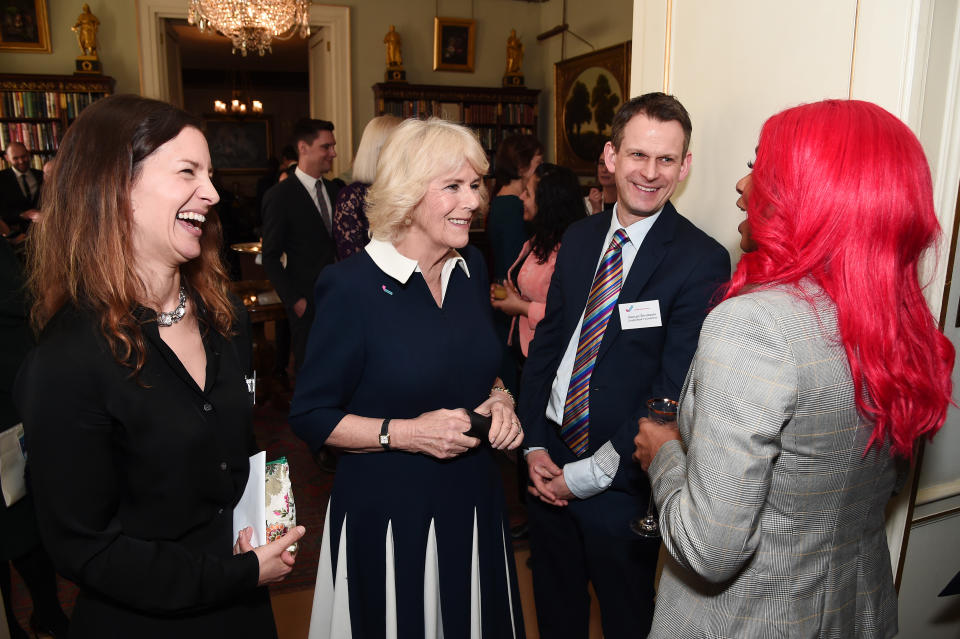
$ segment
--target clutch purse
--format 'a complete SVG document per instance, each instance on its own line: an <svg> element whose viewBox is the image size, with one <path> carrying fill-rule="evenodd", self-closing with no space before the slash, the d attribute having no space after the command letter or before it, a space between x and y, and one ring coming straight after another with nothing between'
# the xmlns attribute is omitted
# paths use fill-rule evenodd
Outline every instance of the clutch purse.
<svg viewBox="0 0 960 639"><path fill-rule="evenodd" d="M489 443L489 434L492 424L492 417L487 415L483 415L473 411L468 411L470 422L470 428L464 434L470 437L474 437L479 439L484 443Z"/></svg>
<svg viewBox="0 0 960 639"><path fill-rule="evenodd" d="M285 534L292 528L296 526L296 509L292 491L289 464L285 457L265 464L265 495L266 539L267 543L271 542ZM286 549L292 553L296 552L298 544L293 544Z"/></svg>

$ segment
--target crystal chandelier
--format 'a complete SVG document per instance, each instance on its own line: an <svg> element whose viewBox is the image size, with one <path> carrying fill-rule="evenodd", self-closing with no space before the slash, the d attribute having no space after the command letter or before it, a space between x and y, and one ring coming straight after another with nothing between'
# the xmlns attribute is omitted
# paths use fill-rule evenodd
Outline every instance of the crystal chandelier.
<svg viewBox="0 0 960 639"><path fill-rule="evenodd" d="M310 35L309 20L310 0L190 0L188 23L197 25L200 31L215 30L230 38L233 45L233 54L239 50L246 57L248 50L257 50L261 56L271 49L272 38L287 39L298 31L301 38Z"/></svg>

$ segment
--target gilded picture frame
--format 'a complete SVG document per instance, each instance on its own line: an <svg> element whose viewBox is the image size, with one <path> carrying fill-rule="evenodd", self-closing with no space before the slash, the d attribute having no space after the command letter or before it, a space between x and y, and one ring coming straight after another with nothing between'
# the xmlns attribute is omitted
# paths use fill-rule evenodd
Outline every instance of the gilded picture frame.
<svg viewBox="0 0 960 639"><path fill-rule="evenodd" d="M48 53L52 52L48 19L47 14L46 0L0 0L0 51L6 51Z"/></svg>
<svg viewBox="0 0 960 639"><path fill-rule="evenodd" d="M474 72L475 62L476 20L470 19L463 19L443 17L434 17L434 44L433 71L442 71Z"/></svg>
<svg viewBox="0 0 960 639"><path fill-rule="evenodd" d="M605 142L609 139L611 122L616 111L630 96L629 88L631 41L623 43L555 63L555 145L558 164L569 167L580 175L595 175L597 160Z"/></svg>

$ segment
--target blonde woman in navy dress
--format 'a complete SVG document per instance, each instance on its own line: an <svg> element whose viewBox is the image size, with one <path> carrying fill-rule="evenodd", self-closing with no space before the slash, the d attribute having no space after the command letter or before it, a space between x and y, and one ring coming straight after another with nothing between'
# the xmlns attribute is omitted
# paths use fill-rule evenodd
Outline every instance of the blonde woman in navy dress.
<svg viewBox="0 0 960 639"><path fill-rule="evenodd" d="M291 409L290 425L314 450L325 444L343 450L326 518L310 630L310 638L524 637L523 624L505 513L504 492L494 459L495 449L516 449L524 439L511 396L497 377L501 351L491 319L486 266L478 250L468 245L470 220L486 199L481 180L489 165L474 134L463 127L434 119L405 121L395 131L382 151L367 210L372 239L363 251L323 271L316 285L317 314ZM464 434L470 427L468 410L493 417L487 442Z"/></svg>

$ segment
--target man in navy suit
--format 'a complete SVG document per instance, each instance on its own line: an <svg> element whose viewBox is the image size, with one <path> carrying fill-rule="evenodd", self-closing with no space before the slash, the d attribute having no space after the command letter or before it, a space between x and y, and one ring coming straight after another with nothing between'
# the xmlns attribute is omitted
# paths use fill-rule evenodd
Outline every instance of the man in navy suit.
<svg viewBox="0 0 960 639"><path fill-rule="evenodd" d="M11 142L5 151L5 158L11 167L0 171L0 218L5 226L4 233L15 236L25 231L31 220L36 216L43 177L43 173L30 167L30 152L21 142Z"/></svg>
<svg viewBox="0 0 960 639"><path fill-rule="evenodd" d="M264 269L286 308L291 330L291 343L297 371L302 365L310 328L315 314L313 286L322 269L335 261L335 247L332 237L332 216L334 203L342 181L322 178L332 167L332 161L336 156L333 124L325 120L303 119L295 125L293 134L298 153L297 165L292 176L269 189L264 195L262 209L262 261ZM280 259L286 253L286 266Z"/></svg>
<svg viewBox="0 0 960 639"><path fill-rule="evenodd" d="M615 209L599 213L571 226L563 237L547 299L546 315L537 327L523 374L518 412L525 429L532 498L528 502L535 599L541 638L587 638L589 621L589 581L598 596L605 639L646 636L651 624L659 542L634 535L629 522L646 511L650 484L640 467L631 460L638 418L647 415L646 400L653 397L677 398L698 342L699 331L717 288L730 277L729 252L676 211L669 199L690 170L690 119L684 107L672 96L652 92L625 103L614 118L611 141L605 145L604 159L618 186Z"/></svg>

